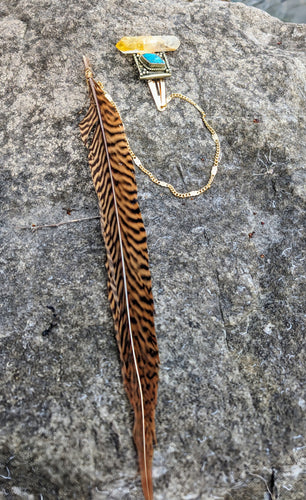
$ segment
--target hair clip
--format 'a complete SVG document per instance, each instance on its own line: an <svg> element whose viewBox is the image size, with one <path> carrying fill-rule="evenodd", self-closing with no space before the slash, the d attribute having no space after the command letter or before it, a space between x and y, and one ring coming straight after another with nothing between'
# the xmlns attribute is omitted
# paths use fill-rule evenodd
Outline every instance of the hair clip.
<svg viewBox="0 0 306 500"><path fill-rule="evenodd" d="M179 47L180 43L179 39L174 36L141 36L139 37L124 37L115 45L119 50L125 54L132 54L138 70L140 79L147 81L156 106L159 111L163 111L167 105L166 100L165 83L164 79L171 76L171 72L168 60L165 51L174 51Z"/></svg>
<svg viewBox="0 0 306 500"><path fill-rule="evenodd" d="M143 165L130 148L130 153L136 165L155 183L163 187L167 187L174 195L181 198L185 198L197 196L203 193L209 189L217 173L221 153L220 148L220 142L216 132L207 121L204 110L190 98L180 93L171 93L167 98L166 94L165 79L171 77L171 72L166 52L177 50L180 44L179 38L173 36L140 36L136 37L123 37L116 45L117 49L126 54L132 54L138 71L140 80L146 80L158 111L164 111L169 103L174 98L178 98L194 106L201 115L202 120L205 126L211 134L212 138L215 143L215 153L209 179L206 185L199 189L185 193L180 193L169 183L159 180L147 169Z"/></svg>

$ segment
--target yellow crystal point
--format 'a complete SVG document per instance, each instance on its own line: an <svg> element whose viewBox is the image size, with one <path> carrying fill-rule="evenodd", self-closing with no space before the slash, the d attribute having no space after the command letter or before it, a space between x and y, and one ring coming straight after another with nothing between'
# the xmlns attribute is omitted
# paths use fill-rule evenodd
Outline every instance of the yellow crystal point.
<svg viewBox="0 0 306 500"><path fill-rule="evenodd" d="M140 36L138 37L123 37L116 45L117 49L124 53L128 54L137 53L148 53L161 52L172 51L176 50L180 46L180 42L178 38L174 36Z"/></svg>

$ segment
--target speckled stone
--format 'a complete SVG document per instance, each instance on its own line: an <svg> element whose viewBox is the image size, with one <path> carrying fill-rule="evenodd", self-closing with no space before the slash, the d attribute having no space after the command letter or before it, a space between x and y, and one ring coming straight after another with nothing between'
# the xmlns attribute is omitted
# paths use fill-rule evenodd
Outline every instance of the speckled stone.
<svg viewBox="0 0 306 500"><path fill-rule="evenodd" d="M208 120L220 136L222 155L219 171L211 190L194 200L179 200L137 171L139 200L147 231L161 362L159 395L156 418L157 438L153 465L155 500L304 500L302 477L305 397L302 391L302 312L303 245L305 104L302 92L305 80L305 25L285 24L256 9L217 0L194 1L82 0L4 0L0 6L1 69L0 73L1 207L1 310L0 495L4 499L142 500L142 495L132 434L132 413L123 389L111 315L107 301L105 255L98 219L32 232L19 227L98 216L97 201L77 124L89 105L81 55L88 55L95 73L118 104L132 148L146 167L181 190L197 189L207 181L214 152L210 134L202 128L199 113L187 103L172 101L166 111L158 114L146 84L138 80L131 56L121 55L114 45L124 35L172 33L180 38L181 47L168 56L173 75L167 82L168 91L185 93L206 110Z"/></svg>

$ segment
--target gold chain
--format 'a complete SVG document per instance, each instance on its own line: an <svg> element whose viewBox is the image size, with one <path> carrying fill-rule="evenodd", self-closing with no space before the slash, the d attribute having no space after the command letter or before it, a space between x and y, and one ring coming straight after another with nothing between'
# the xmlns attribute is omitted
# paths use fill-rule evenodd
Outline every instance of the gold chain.
<svg viewBox="0 0 306 500"><path fill-rule="evenodd" d="M154 176L151 171L150 171L144 167L139 159L132 150L127 139L128 149L130 154L136 166L150 178L152 182L162 187L168 188L173 195L179 198L186 198L199 196L210 188L217 173L220 156L220 142L217 134L213 128L209 124L206 120L204 110L191 99L179 93L171 93L167 100L165 108L173 98L178 98L191 104L200 112L202 120L205 126L211 134L216 146L214 161L211 170L209 179L206 185L198 190L191 191L183 193L179 192L169 183L161 181ZM106 97L111 100L120 115L120 113L116 105L110 96L105 92ZM102 90L104 90L101 83Z"/></svg>

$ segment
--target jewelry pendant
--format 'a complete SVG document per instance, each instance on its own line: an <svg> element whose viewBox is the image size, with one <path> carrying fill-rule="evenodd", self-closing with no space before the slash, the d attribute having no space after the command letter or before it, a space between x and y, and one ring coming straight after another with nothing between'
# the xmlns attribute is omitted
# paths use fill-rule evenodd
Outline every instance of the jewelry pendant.
<svg viewBox="0 0 306 500"><path fill-rule="evenodd" d="M220 148L220 142L217 134L211 125L207 122L204 110L190 98L180 93L171 93L167 99L166 94L165 79L171 76L171 72L166 52L170 51L174 51L179 47L180 43L179 39L174 36L141 36L137 37L123 37L116 45L117 49L126 54L132 54L138 70L140 80L146 80L158 111L164 111L169 103L174 98L178 98L194 106L200 114L204 125L210 133L215 144L215 154L208 181L202 188L184 193L178 192L170 183L163 181L157 179L149 170L145 168L129 146L129 151L135 164L157 185L168 188L173 195L180 198L186 198L198 196L206 191L210 188L217 173L221 153Z"/></svg>
<svg viewBox="0 0 306 500"><path fill-rule="evenodd" d="M140 79L148 81L148 85L156 106L159 111L164 111L167 105L166 98L165 82L164 79L171 76L171 72L168 60L165 51L174 51L179 47L180 43L179 39L174 36L142 36L138 37L123 37L115 46L122 52L126 54L132 54L138 70Z"/></svg>

